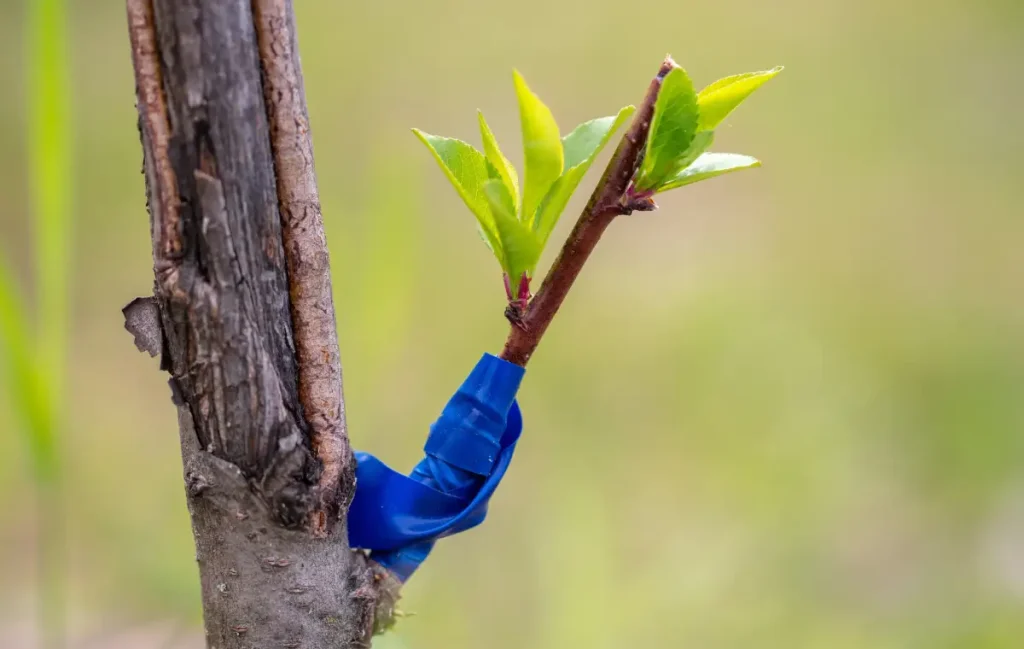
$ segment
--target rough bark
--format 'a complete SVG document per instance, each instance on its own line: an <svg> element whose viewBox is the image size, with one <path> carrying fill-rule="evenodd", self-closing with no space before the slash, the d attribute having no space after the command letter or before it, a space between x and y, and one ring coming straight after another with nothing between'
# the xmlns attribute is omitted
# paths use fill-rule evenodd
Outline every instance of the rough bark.
<svg viewBox="0 0 1024 649"><path fill-rule="evenodd" d="M330 267L313 162L313 155L291 0L252 0L263 75L263 85L276 168L277 189L283 229L284 250L291 287L290 300L299 372L299 396L311 429L313 448L321 462L322 470L318 483L316 508L311 522L315 533L323 537L347 505L354 488L354 460L347 438L340 362L332 293Z"/></svg>
<svg viewBox="0 0 1024 649"><path fill-rule="evenodd" d="M330 279L290 3L284 0L127 0L156 278L153 302L137 302L128 306L129 323L159 309L158 342L139 343L160 351L178 410L186 492L196 545L208 646L222 649L301 647L308 649L368 646L381 591L389 577L347 546L344 513L354 491L353 464L346 433ZM137 343L145 327L136 324Z"/></svg>

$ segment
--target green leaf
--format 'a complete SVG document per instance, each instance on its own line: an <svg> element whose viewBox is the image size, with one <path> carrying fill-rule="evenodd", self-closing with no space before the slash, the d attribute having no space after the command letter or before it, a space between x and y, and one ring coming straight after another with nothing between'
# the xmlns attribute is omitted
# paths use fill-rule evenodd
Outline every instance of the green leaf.
<svg viewBox="0 0 1024 649"><path fill-rule="evenodd" d="M656 104L648 138L645 156L635 186L642 192L652 190L662 184L678 170L678 162L689 149L695 137L699 120L696 91L684 69L676 67L664 77Z"/></svg>
<svg viewBox="0 0 1024 649"><path fill-rule="evenodd" d="M716 128L726 117L730 113L759 87L782 71L783 67L779 66L770 70L738 74L718 80L705 88L698 94L698 101L700 113L700 130L710 130Z"/></svg>
<svg viewBox="0 0 1024 649"><path fill-rule="evenodd" d="M484 188L485 197L488 202L488 205L496 224L500 217L511 215L513 219L518 221L514 208L514 200L509 192L507 187L497 178L492 178L485 183Z"/></svg>
<svg viewBox="0 0 1024 649"><path fill-rule="evenodd" d="M502 153L494 136L482 113L478 110L478 118L485 156L487 160L497 173L498 177L503 181L512 198L514 206L513 214L518 211L519 193L518 177L515 169Z"/></svg>
<svg viewBox="0 0 1024 649"><path fill-rule="evenodd" d="M558 127L549 108L531 91L517 70L514 74L514 82L519 105L524 151L524 184L521 217L525 222L531 222L538 205L549 189L561 174L563 169L563 150Z"/></svg>
<svg viewBox="0 0 1024 649"><path fill-rule="evenodd" d="M672 176L679 174L688 167L702 154L710 147L714 139L714 131L703 131L696 134L690 146L680 159L677 160L674 172Z"/></svg>
<svg viewBox="0 0 1024 649"><path fill-rule="evenodd" d="M509 277L513 296L517 294L520 281L524 273L531 278L540 256L542 247L535 233L523 222L519 220L511 209L512 203L505 186L500 180L492 179L485 184L485 192L491 208L504 255L503 270Z"/></svg>
<svg viewBox="0 0 1024 649"><path fill-rule="evenodd" d="M658 188L657 192L661 192L687 185L732 172L761 166L761 162L755 158L741 154L721 153L703 153L690 165L681 171Z"/></svg>
<svg viewBox="0 0 1024 649"><path fill-rule="evenodd" d="M493 174L488 169L489 165L484 155L467 143L457 139L431 135L417 129L413 129L414 134L428 147L444 173L465 203L477 218L481 234L484 240L498 259L499 263L503 263L502 248L484 187Z"/></svg>
<svg viewBox="0 0 1024 649"><path fill-rule="evenodd" d="M617 115L594 119L580 125L563 139L563 146L565 153L565 171L550 189L538 208L536 217L531 224L543 247L559 219L569 200L596 157L608 142L613 134L636 112L634 106L626 106Z"/></svg>
<svg viewBox="0 0 1024 649"><path fill-rule="evenodd" d="M615 115L594 119L580 124L562 139L564 154L564 164L563 171L567 171L572 168L587 163L588 165L606 144L610 137L635 111L635 107L631 105L623 108Z"/></svg>

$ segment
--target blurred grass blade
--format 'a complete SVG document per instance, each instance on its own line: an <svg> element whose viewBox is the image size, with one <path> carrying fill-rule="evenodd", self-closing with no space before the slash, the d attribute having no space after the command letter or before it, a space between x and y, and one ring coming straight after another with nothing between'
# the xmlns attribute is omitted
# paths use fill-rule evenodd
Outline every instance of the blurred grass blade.
<svg viewBox="0 0 1024 649"><path fill-rule="evenodd" d="M68 278L72 205L70 99L67 49L66 8L63 0L31 0L27 3L26 112L29 126L28 143L30 202L34 221L37 305L34 345L30 345L26 316L13 292L13 282L4 279L7 349L24 384L20 397L35 470L38 509L39 635L43 647L57 649L64 644L65 547L59 437L63 413L68 326Z"/></svg>
<svg viewBox="0 0 1024 649"><path fill-rule="evenodd" d="M39 548L37 557L40 583L38 616L39 622L38 635L42 640L41 646L50 649L58 649L63 646L64 628L64 564L63 507L60 488L61 472L57 433L56 407L52 399L51 386L38 360L26 308L6 265L0 262L0 376L6 386L26 441L36 492Z"/></svg>
<svg viewBox="0 0 1024 649"><path fill-rule="evenodd" d="M0 263L0 368L19 422L25 433L34 477L37 481L50 483L56 479L57 461L56 446L43 382L35 358L34 340L30 333L30 325L27 309L6 264Z"/></svg>
<svg viewBox="0 0 1024 649"><path fill-rule="evenodd" d="M35 229L35 253L38 303L37 338L39 357L51 393L51 404L56 407L63 402L63 374L67 345L67 304L72 192L70 166L70 101L65 8L63 0L31 0L28 4L29 36L27 115L29 126L29 178Z"/></svg>

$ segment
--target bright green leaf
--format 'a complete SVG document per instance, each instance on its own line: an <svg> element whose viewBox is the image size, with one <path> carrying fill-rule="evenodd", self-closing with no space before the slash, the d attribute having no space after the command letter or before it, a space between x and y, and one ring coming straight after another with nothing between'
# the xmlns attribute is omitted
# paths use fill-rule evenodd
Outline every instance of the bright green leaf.
<svg viewBox="0 0 1024 649"><path fill-rule="evenodd" d="M627 106L619 111L617 115L600 118L583 123L563 139L566 170L551 188L541 203L532 225L543 247L569 200L596 157L614 134L631 116L635 111L634 106Z"/></svg>
<svg viewBox="0 0 1024 649"><path fill-rule="evenodd" d="M697 96L690 79L683 69L677 67L667 74L663 80L656 104L647 142L645 155L636 184L638 191L650 191L662 184L678 170L678 159L683 157L689 149L697 132L698 120Z"/></svg>
<svg viewBox="0 0 1024 649"><path fill-rule="evenodd" d="M635 107L627 106L620 110L617 115L609 116L595 119L582 123L562 139L564 154L564 171L593 160L607 142L610 137L635 111Z"/></svg>
<svg viewBox="0 0 1024 649"><path fill-rule="evenodd" d="M687 185L732 172L761 166L761 162L755 158L741 154L721 153L703 153L690 165L659 187L656 191L661 192Z"/></svg>
<svg viewBox="0 0 1024 649"><path fill-rule="evenodd" d="M482 113L478 110L478 118L485 157L497 173L506 186L513 201L514 206L513 213L518 212L519 192L518 176L515 169L502 153L494 136Z"/></svg>
<svg viewBox="0 0 1024 649"><path fill-rule="evenodd" d="M535 233L510 210L511 200L503 183L499 180L489 180L485 186L485 192L491 208L504 255L503 269L509 277L513 295L517 295L519 283L524 273L531 278L541 253L542 247Z"/></svg>
<svg viewBox="0 0 1024 649"><path fill-rule="evenodd" d="M521 215L523 220L528 223L532 221L534 213L545 194L561 174L563 169L563 150L558 127L550 110L529 88L517 70L514 74L514 82L519 105L524 151L524 184Z"/></svg>
<svg viewBox="0 0 1024 649"><path fill-rule="evenodd" d="M745 80L760 74L759 72L746 72L722 78L706 86L698 93L698 97L709 94L737 82Z"/></svg>
<svg viewBox="0 0 1024 649"><path fill-rule="evenodd" d="M714 139L714 131L701 131L696 134L690 146L680 159L677 160L672 176L679 174L688 167L702 154L710 147Z"/></svg>
<svg viewBox="0 0 1024 649"><path fill-rule="evenodd" d="M784 69L780 66L770 70L746 73L735 75L718 80L705 88L698 94L698 101L700 113L700 130L710 130L715 128L741 103L758 88Z"/></svg>
<svg viewBox="0 0 1024 649"><path fill-rule="evenodd" d="M514 208L514 200L506 187L499 178L491 178L484 186L484 193L493 217L497 224L499 216L504 216L511 215L516 221L516 214Z"/></svg>
<svg viewBox="0 0 1024 649"><path fill-rule="evenodd" d="M487 244L502 264L502 248L484 187L492 175L487 161L483 154L467 143L456 139L431 135L417 129L412 129L416 136L428 147L443 171L467 206L477 218L481 234Z"/></svg>

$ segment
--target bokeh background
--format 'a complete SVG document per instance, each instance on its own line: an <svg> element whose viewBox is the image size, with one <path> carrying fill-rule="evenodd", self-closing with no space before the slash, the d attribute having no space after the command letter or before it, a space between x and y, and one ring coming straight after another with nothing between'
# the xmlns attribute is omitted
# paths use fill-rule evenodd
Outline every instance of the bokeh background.
<svg viewBox="0 0 1024 649"><path fill-rule="evenodd" d="M786 69L720 127L715 149L760 156L765 166L665 195L659 211L620 219L607 234L531 364L521 395L527 426L515 462L484 526L443 542L405 590L404 609L413 612L381 646L412 649L731 648L1014 649L1024 646L1024 133L1024 5L1016 0L738 0L711 3L520 0L514 3L300 1L296 6L322 199L332 255L352 441L403 468L415 462L428 425L482 351L498 351L506 333L500 279L468 213L409 127L478 142L474 110L483 108L511 160L521 163L511 69L519 68L564 128L639 101L662 56L669 51L701 85L726 74L784 64ZM198 583L182 486L176 426L165 378L122 329L120 308L153 282L123 3L79 0L68 4L74 156L70 344L64 454L69 640L75 647L200 647ZM7 388L0 391L0 646L32 647L36 547L31 474ZM0 253L30 295L33 283L25 105L24 3L1 0L0 13ZM597 163L552 240L565 235L604 162Z"/></svg>

